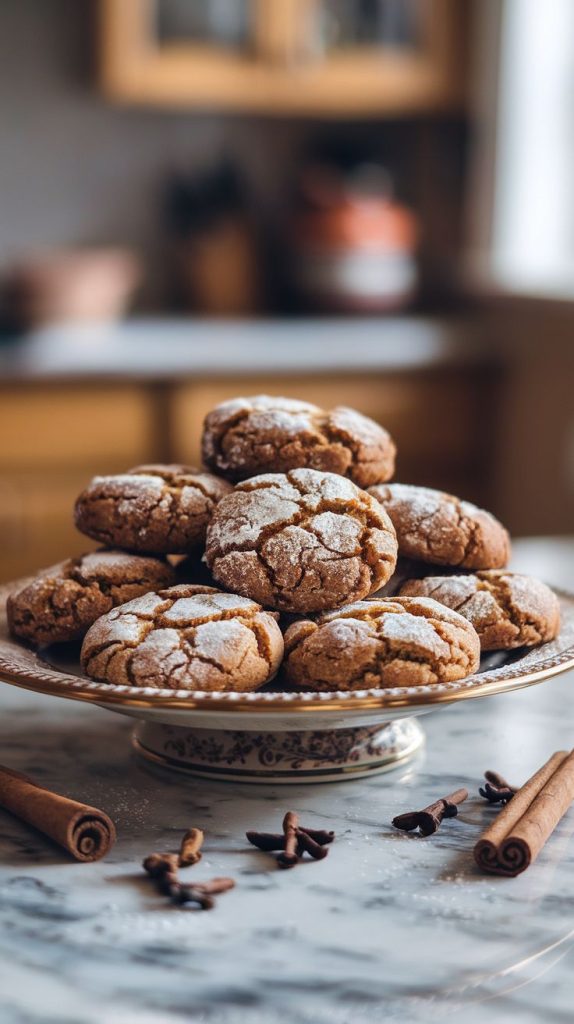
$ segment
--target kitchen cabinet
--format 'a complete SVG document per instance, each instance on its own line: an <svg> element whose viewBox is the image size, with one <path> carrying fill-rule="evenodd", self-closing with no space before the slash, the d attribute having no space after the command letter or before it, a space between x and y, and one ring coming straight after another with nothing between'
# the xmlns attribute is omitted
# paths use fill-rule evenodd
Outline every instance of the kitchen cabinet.
<svg viewBox="0 0 574 1024"><path fill-rule="evenodd" d="M154 420L158 403L150 398L147 390L137 386L91 383L41 384L27 383L0 386L0 431L4 442L0 449L0 571L3 578L14 578L96 546L76 532L73 522L73 506L77 496L92 476L98 473L119 472L143 461L164 456L156 443L162 432L156 431Z"/></svg>
<svg viewBox="0 0 574 1024"><path fill-rule="evenodd" d="M345 117L441 112L460 108L464 102L465 28L469 5L455 0L210 0L100 0L100 86L112 101L278 115L334 116Z"/></svg>

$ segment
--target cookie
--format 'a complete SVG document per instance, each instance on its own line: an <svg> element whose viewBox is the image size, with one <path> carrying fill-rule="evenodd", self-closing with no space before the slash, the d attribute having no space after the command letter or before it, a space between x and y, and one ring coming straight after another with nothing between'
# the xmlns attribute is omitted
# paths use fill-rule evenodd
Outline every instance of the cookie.
<svg viewBox="0 0 574 1024"><path fill-rule="evenodd" d="M396 596L400 593L401 586L409 580L422 578L428 576L430 564L403 557L399 555L394 572L388 582L372 596L377 597L391 597ZM438 574L450 575L459 572L457 568L443 567L435 567L434 571Z"/></svg>
<svg viewBox="0 0 574 1024"><path fill-rule="evenodd" d="M536 578L508 571L483 571L475 574L443 577L428 577L404 583L400 591L401 595L430 597L458 612L470 621L479 635L482 650L508 650L524 646L534 646L556 638L560 627L560 611L558 599L548 586Z"/></svg>
<svg viewBox="0 0 574 1024"><path fill-rule="evenodd" d="M147 465L137 467L119 475L95 477L75 502L75 523L80 532L107 545L144 553L181 554L203 543L207 526L217 502L232 489L226 481L190 467L178 465Z"/></svg>
<svg viewBox="0 0 574 1024"><path fill-rule="evenodd" d="M395 527L401 556L434 564L472 569L490 569L505 568L510 556L510 538L505 528L489 513L472 504L440 491L427 488L401 484L373 486L368 491L381 503L389 515Z"/></svg>
<svg viewBox="0 0 574 1024"><path fill-rule="evenodd" d="M348 477L361 488L388 480L393 476L396 450L392 438L381 426L352 409L342 406L327 412L314 405L286 398L259 395L247 398L238 398L222 403L207 415L203 426L202 449L204 464L232 481L238 481L267 472L287 472L292 469L306 468L335 473Z"/></svg>
<svg viewBox="0 0 574 1024"><path fill-rule="evenodd" d="M283 638L274 615L264 611L255 602L208 587L181 585L147 594L113 610L99 619L86 634L81 653L82 666L89 677L97 681L134 686L173 689L246 692L259 688L276 674L283 655Z"/></svg>
<svg viewBox="0 0 574 1024"><path fill-rule="evenodd" d="M167 562L159 558L140 556L113 550L102 550L65 561L45 571L19 591L10 595L7 602L7 614L10 631L14 635L36 646L80 640L94 621L114 607L159 587L171 586L176 580L176 572Z"/></svg>
<svg viewBox="0 0 574 1024"><path fill-rule="evenodd" d="M397 548L396 537L391 521L376 500L341 476L300 468L285 474L268 474L255 477L240 484L217 506L207 532L205 560L216 581L229 590L250 597L267 607L290 612L314 612L332 608L366 596L384 584L394 571Z"/></svg>
<svg viewBox="0 0 574 1024"><path fill-rule="evenodd" d="M287 680L298 688L313 691L345 691L369 688L411 686L457 681L476 671L479 665L480 647L478 636L469 622L459 614L428 598L394 598L361 601L320 616L315 621L303 620L290 626L285 633L285 672Z"/></svg>

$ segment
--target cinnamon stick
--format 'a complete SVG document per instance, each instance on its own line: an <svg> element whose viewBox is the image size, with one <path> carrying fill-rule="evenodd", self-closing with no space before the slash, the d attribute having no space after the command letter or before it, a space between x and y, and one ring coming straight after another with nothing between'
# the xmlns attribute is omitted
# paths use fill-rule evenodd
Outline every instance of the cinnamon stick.
<svg viewBox="0 0 574 1024"><path fill-rule="evenodd" d="M498 815L494 823L485 831L476 844L474 850L475 861L480 868L491 873L513 877L524 871L535 860L546 841L574 799L574 752L559 751L517 792Z"/></svg>
<svg viewBox="0 0 574 1024"><path fill-rule="evenodd" d="M37 829L63 847L78 861L88 862L102 859L109 851L117 838L114 824L105 813L91 806L77 802L47 790L25 775L0 765L0 806Z"/></svg>

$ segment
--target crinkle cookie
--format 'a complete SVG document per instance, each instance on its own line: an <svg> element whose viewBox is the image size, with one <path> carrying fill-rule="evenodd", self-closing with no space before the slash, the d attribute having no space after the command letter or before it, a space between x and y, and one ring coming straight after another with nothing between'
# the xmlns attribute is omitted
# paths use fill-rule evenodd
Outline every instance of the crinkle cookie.
<svg viewBox="0 0 574 1024"><path fill-rule="evenodd" d="M341 476L300 468L285 474L265 474L241 483L217 507L207 532L205 560L217 582L232 591L250 597L265 606L290 612L314 612L339 606L349 600L360 599L382 586L393 572L396 560L396 537L391 521L376 500Z"/></svg>
<svg viewBox="0 0 574 1024"><path fill-rule="evenodd" d="M210 474L183 465L147 465L134 468L123 474L95 477L75 502L75 523L80 532L103 543L145 553L182 554L204 541L207 526L217 502L232 489L227 482Z"/></svg>
<svg viewBox="0 0 574 1024"><path fill-rule="evenodd" d="M395 527L401 556L436 564L471 569L493 569L505 567L510 557L510 540L507 530L490 513L446 493L423 487L401 484L390 484L370 487L368 492L381 503L389 515Z"/></svg>
<svg viewBox="0 0 574 1024"><path fill-rule="evenodd" d="M113 550L101 550L65 561L43 572L21 590L10 595L7 602L7 616L11 634L38 646L81 639L94 621L114 607L159 587L171 586L176 580L176 571L162 558L146 557Z"/></svg>
<svg viewBox="0 0 574 1024"><path fill-rule="evenodd" d="M458 612L470 621L479 635L482 650L512 649L523 646L535 646L556 638L560 627L560 610L558 598L548 586L538 579L518 573L492 570L462 576L432 577L407 581L401 588L400 595L430 597Z"/></svg>
<svg viewBox="0 0 574 1024"><path fill-rule="evenodd" d="M377 591L373 596L378 598L385 597L385 598L397 596L400 592L401 586L409 580L422 578L428 576L429 570L429 564L424 562L403 557L398 555L395 571L385 586ZM441 567L436 566L434 570L437 575L449 575L457 573L458 569L445 566Z"/></svg>
<svg viewBox="0 0 574 1024"><path fill-rule="evenodd" d="M97 620L85 637L81 653L82 666L89 677L97 681L143 687L212 691L253 691L275 676L283 656L283 638L273 613L263 611L255 602L208 587L181 585L147 594L115 609Z"/></svg>
<svg viewBox="0 0 574 1024"><path fill-rule="evenodd" d="M428 598L392 598L361 601L320 616L315 621L303 620L290 626L285 633L285 672L287 680L300 689L312 691L344 691L368 688L412 686L459 680L474 672L479 666L480 646L477 634L468 621L459 614Z"/></svg>
<svg viewBox="0 0 574 1024"><path fill-rule="evenodd" d="M292 469L307 468L336 473L348 477L361 487L386 481L393 476L396 450L389 433L372 420L347 407L341 406L327 412L314 405L286 398L259 395L247 398L237 398L220 404L206 416L203 429L202 451L205 464L227 478L235 481L270 472L286 472Z"/></svg>

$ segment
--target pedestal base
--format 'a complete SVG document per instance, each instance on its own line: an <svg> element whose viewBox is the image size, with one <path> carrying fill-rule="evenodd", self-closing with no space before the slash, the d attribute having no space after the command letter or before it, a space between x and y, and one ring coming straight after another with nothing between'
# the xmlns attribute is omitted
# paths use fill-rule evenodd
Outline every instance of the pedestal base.
<svg viewBox="0 0 574 1024"><path fill-rule="evenodd" d="M146 722L139 723L135 730L133 740L136 751L145 758L164 767L196 776L223 780L277 784L306 782L339 781L392 770L414 756L424 742L424 733L416 718L405 718L382 725L319 731L260 732L201 729Z"/></svg>

